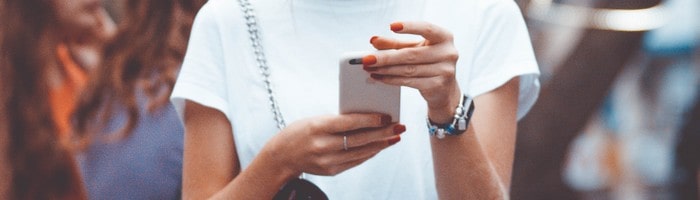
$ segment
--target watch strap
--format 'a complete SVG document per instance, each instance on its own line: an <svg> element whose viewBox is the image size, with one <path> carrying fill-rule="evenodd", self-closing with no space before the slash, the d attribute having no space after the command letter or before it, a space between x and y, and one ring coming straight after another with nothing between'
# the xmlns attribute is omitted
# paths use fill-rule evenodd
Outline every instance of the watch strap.
<svg viewBox="0 0 700 200"><path fill-rule="evenodd" d="M426 122L430 136L435 136L440 139L444 138L447 135L454 136L459 135L463 133L467 130L471 117L475 109L475 107L472 99L463 94L458 105L455 109L455 113L453 119L451 123L443 124L438 124L434 123L426 116Z"/></svg>

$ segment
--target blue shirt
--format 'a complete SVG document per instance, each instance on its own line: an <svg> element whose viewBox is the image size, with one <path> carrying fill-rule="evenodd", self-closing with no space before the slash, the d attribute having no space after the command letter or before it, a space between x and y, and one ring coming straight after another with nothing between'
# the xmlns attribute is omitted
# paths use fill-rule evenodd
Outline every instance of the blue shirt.
<svg viewBox="0 0 700 200"><path fill-rule="evenodd" d="M104 137L123 127L127 120L125 109L119 106L115 107L115 114L108 123L103 133L98 133L95 141L79 158L80 165L84 181L88 191L90 199L180 199L182 183L182 159L184 130L171 103L151 113L145 111L146 102L142 95L137 95L140 117L135 128L129 136L123 139L112 142L105 141Z"/></svg>

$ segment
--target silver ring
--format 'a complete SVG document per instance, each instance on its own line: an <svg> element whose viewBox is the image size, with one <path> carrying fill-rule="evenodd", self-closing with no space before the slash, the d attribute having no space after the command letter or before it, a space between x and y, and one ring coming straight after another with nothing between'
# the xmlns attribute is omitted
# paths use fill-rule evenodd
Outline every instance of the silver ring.
<svg viewBox="0 0 700 200"><path fill-rule="evenodd" d="M343 137L343 148L346 152L348 150L347 141L347 137L345 134Z"/></svg>

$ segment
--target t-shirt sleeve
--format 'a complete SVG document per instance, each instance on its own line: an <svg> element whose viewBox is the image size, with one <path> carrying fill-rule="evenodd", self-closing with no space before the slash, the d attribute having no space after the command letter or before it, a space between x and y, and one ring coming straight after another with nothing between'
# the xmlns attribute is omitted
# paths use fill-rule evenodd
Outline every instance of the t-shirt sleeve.
<svg viewBox="0 0 700 200"><path fill-rule="evenodd" d="M179 115L183 120L184 110L183 111L185 99L220 111L227 116L230 116L228 112L226 82L226 71L224 61L220 29L220 25L213 9L210 4L206 4L199 12L194 21L190 37L187 51L173 91L171 95L171 100L175 107Z"/></svg>
<svg viewBox="0 0 700 200"><path fill-rule="evenodd" d="M517 119L523 118L535 102L539 93L539 69L533 51L526 25L518 7L513 0L493 0L488 2L482 15L484 19L479 27L479 32L477 37L474 60L472 60L472 66L468 86L468 94L473 97L492 91L513 78L520 77L520 86Z"/></svg>

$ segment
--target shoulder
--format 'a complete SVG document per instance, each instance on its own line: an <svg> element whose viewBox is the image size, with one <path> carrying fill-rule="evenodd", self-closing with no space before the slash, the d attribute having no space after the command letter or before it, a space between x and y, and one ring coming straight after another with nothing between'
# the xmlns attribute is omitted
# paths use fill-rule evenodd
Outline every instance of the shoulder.
<svg viewBox="0 0 700 200"><path fill-rule="evenodd" d="M221 42L229 41L231 37L223 37L226 36L239 35L244 33L245 19L237 0L209 0L199 11L196 16L193 23L190 38L190 45L188 49L196 49L203 48L208 49L215 48L211 45L225 45Z"/></svg>
<svg viewBox="0 0 700 200"><path fill-rule="evenodd" d="M222 25L222 23L225 23L234 17L238 16L242 14L237 1L233 0L209 0L198 12L195 19L195 25Z"/></svg>
<svg viewBox="0 0 700 200"><path fill-rule="evenodd" d="M230 13L235 10L239 10L239 8L238 1L234 0L210 0L205 3L205 5L200 9L199 13L215 13L217 14Z"/></svg>
<svg viewBox="0 0 700 200"><path fill-rule="evenodd" d="M479 14L483 22L489 22L505 20L508 21L518 21L523 19L520 9L516 3L512 0L476 0L476 6L478 9Z"/></svg>

